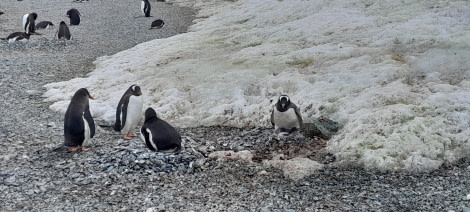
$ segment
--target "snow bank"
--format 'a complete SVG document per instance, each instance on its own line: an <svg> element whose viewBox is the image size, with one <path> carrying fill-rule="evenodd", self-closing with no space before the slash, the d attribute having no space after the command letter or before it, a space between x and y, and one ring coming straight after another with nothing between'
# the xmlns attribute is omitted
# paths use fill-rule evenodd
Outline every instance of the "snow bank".
<svg viewBox="0 0 470 212"><path fill-rule="evenodd" d="M88 77L45 85L47 101L54 101L50 109L65 112L70 96L80 87L87 87L96 100L91 102L91 111L96 118L112 121L116 105L123 92L132 84L140 84L145 96L145 107L154 107L160 116L179 127L208 125L253 126L267 126L271 102L281 94L288 94L301 109L304 120L308 122L322 115L342 123L344 127L328 144L328 150L335 154L340 164L356 164L370 169L423 171L435 169L444 162L451 162L470 153L470 70L470 2L461 0L425 1L414 0L400 1L337 0L325 1L292 0L186 1L170 1L199 9L198 18L189 32L165 39L151 41L111 56L96 60L97 68Z"/></svg>

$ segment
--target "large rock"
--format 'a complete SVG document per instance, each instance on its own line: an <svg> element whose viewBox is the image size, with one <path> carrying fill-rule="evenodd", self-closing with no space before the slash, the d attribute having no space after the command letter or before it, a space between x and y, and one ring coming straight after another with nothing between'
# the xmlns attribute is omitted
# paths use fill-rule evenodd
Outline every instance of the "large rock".
<svg viewBox="0 0 470 212"><path fill-rule="evenodd" d="M318 137L322 139L329 140L342 126L342 125L325 117L320 117L312 123L303 123L302 128L302 132L304 136L311 137Z"/></svg>

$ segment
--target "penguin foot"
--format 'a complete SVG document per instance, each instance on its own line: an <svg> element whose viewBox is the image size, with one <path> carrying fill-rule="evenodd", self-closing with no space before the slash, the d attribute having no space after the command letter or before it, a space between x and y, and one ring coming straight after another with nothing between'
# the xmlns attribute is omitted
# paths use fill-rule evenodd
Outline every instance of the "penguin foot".
<svg viewBox="0 0 470 212"><path fill-rule="evenodd" d="M130 136L130 135L125 135L123 136L124 140L132 140L133 139L133 136ZM134 136L135 137L135 136Z"/></svg>
<svg viewBox="0 0 470 212"><path fill-rule="evenodd" d="M90 151L91 149L91 147L83 147L80 149L84 152Z"/></svg>
<svg viewBox="0 0 470 212"><path fill-rule="evenodd" d="M74 147L69 147L68 150L72 152L77 152L80 148L77 146L72 146Z"/></svg>
<svg viewBox="0 0 470 212"><path fill-rule="evenodd" d="M81 148L78 146L71 146L73 147L69 147L68 150L71 152L78 152L80 150L84 152L86 152L92 149L90 148L92 147L81 147Z"/></svg>

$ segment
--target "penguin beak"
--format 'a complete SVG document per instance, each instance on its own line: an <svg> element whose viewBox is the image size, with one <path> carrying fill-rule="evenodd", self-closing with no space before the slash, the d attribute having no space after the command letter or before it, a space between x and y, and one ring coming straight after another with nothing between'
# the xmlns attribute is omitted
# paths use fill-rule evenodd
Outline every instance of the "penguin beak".
<svg viewBox="0 0 470 212"><path fill-rule="evenodd" d="M142 96L142 92L140 90L137 94L140 96L141 94Z"/></svg>
<svg viewBox="0 0 470 212"><path fill-rule="evenodd" d="M281 105L283 109L285 107L285 103L283 103Z"/></svg>
<svg viewBox="0 0 470 212"><path fill-rule="evenodd" d="M89 99L95 100L94 99L94 97L90 95L89 94Z"/></svg>

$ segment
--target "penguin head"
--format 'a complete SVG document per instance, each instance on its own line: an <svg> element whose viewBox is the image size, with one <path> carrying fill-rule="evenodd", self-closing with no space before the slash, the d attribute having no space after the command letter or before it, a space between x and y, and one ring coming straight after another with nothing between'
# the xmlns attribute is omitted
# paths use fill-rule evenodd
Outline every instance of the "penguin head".
<svg viewBox="0 0 470 212"><path fill-rule="evenodd" d="M282 95L279 97L278 104L282 107L280 108L285 109L288 105L289 107L290 101L290 100L288 96L286 95Z"/></svg>
<svg viewBox="0 0 470 212"><path fill-rule="evenodd" d="M83 98L94 99L90 94L88 90L85 88L81 88L76 92L75 96L79 96Z"/></svg>
<svg viewBox="0 0 470 212"><path fill-rule="evenodd" d="M156 119L158 118L156 113L154 109L150 107L146 109L145 114L145 121L143 122L147 122L147 121L152 119Z"/></svg>
<svg viewBox="0 0 470 212"><path fill-rule="evenodd" d="M132 95L138 96L142 95L142 94L141 90L139 86L134 84L134 85L131 86L130 89L132 93Z"/></svg>
<svg viewBox="0 0 470 212"><path fill-rule="evenodd" d="M38 15L36 13L32 13L29 15L32 15L33 19L36 20Z"/></svg>
<svg viewBox="0 0 470 212"><path fill-rule="evenodd" d="M66 25L67 24L63 21L61 21L59 25L62 26L62 25Z"/></svg>
<svg viewBox="0 0 470 212"><path fill-rule="evenodd" d="M74 8L71 9L66 12L66 16L70 18L70 16L71 16L76 13L76 14L80 16L80 14L78 10Z"/></svg>

